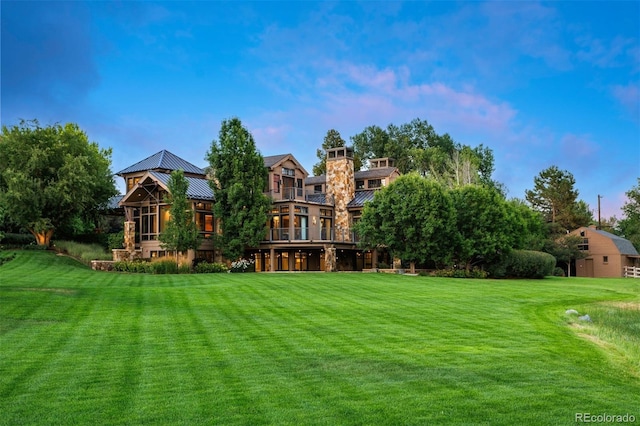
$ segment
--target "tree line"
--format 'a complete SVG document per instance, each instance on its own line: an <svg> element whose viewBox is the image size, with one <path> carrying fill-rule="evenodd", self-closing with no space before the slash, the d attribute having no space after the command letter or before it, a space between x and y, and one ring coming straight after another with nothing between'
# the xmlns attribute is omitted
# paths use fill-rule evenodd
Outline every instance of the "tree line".
<svg viewBox="0 0 640 426"><path fill-rule="evenodd" d="M365 206L361 220L355 225L363 241L371 246L384 245L405 260L468 268L490 262L510 249L525 248L548 251L561 261L581 256L576 243L566 238L567 231L593 223L593 218L587 204L579 200L573 175L552 165L535 177L533 189L526 191L524 200L507 200L503 185L493 180L494 161L492 150L484 146L472 147L455 142L448 134L438 135L426 120L415 119L409 123L382 128L371 125L352 138L356 169L365 167L371 158L393 157L403 176L377 193L373 201ZM32 233L39 244L48 245L53 235L75 235L97 227L110 198L117 193L111 169L111 149L102 149L75 124L41 126L34 119L9 127L3 126L0 136L0 232L18 229ZM228 259L241 257L246 247L256 246L263 237L270 201L263 193L267 172L252 135L237 117L223 121L217 140L213 140L206 157L211 167L211 186L215 196L215 217L221 220L224 230L217 241ZM175 220L160 237L168 249L180 251L198 247L199 240L190 215L184 213L186 184L179 171L173 174L169 183L175 210L171 215ZM611 218L609 230L628 239L640 248L640 181L638 177L638 183L628 193L621 220ZM313 167L314 175L325 172L324 150L347 144L334 129L328 131L318 152L320 161Z"/></svg>

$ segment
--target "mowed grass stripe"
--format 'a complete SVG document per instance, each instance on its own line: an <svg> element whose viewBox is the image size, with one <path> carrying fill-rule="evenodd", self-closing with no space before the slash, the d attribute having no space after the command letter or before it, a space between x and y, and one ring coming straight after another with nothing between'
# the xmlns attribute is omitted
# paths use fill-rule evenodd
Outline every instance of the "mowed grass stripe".
<svg viewBox="0 0 640 426"><path fill-rule="evenodd" d="M639 300L640 284L630 280L479 281L365 274L234 274L154 276L95 272L52 254L24 252L0 269L0 396L1 424L81 424L431 424L435 423L494 424L572 424L575 412L617 412L636 409L640 384L595 344L577 337L564 320L564 310L603 301ZM29 281L25 277L31 264L47 268L48 275Z"/></svg>

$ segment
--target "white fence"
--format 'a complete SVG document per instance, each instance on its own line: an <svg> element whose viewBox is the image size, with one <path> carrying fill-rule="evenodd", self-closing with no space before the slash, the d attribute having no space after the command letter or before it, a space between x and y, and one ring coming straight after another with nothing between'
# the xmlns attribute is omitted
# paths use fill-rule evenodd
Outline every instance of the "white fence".
<svg viewBox="0 0 640 426"><path fill-rule="evenodd" d="M631 267L625 266L624 269L624 277L629 278L640 278L640 267Z"/></svg>

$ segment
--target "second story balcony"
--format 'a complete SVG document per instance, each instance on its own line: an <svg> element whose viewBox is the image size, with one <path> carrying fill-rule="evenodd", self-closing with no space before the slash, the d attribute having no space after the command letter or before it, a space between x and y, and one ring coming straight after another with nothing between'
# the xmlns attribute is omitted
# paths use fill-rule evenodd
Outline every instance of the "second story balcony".
<svg viewBox="0 0 640 426"><path fill-rule="evenodd" d="M305 191L304 188L288 187L278 191L269 191L265 193L268 196L274 201L291 201L308 202L326 205L333 205L334 203L333 197L323 193L317 193Z"/></svg>
<svg viewBox="0 0 640 426"><path fill-rule="evenodd" d="M293 228L274 228L268 229L265 241L274 243L285 242L328 242L351 243L356 243L359 241L357 236L353 230L349 229L328 228L310 227L295 227Z"/></svg>

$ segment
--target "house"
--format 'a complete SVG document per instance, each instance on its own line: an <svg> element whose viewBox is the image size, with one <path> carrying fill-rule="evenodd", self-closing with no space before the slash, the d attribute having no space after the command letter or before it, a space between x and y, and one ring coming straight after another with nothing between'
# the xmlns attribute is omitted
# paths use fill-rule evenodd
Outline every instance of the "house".
<svg viewBox="0 0 640 426"><path fill-rule="evenodd" d="M120 171L115 174L125 179L126 193L119 202L125 213L125 249L114 251L114 261L132 258L161 258L171 254L162 248L159 237L169 219L169 205L166 200L168 189L167 185L172 171L183 170L188 183L187 195L194 212L195 221L203 238L203 242L197 251L188 255L192 258L198 257L214 261L216 257L216 251L214 247L212 237L216 229L212 213L213 193L208 183L206 171L167 151L163 150Z"/></svg>
<svg viewBox="0 0 640 426"><path fill-rule="evenodd" d="M373 193L399 177L398 169L393 166L393 159L370 159L370 170L354 172L353 149L346 147L327 149L327 174L310 178L307 171L291 153L264 157L264 164L268 171L265 193L272 199L264 240L256 247L247 248L245 256L255 260L256 271L316 271L359 270L376 267L378 262L391 263L388 254L382 250L363 250L357 247L357 237L353 231L353 224L359 220L365 202L373 199ZM163 150L117 173L125 180L127 192L120 202L125 212L125 249L114 251L114 259L133 258L160 258L171 254L162 249L158 237L168 220L169 205L166 201L167 184L171 171L182 169L189 182L188 196L194 211L196 222L204 238L200 249L189 254L189 258L202 258L211 261L223 261L220 252L214 245L212 236L221 229L212 212L214 197L208 183L206 171L167 151Z"/></svg>
<svg viewBox="0 0 640 426"><path fill-rule="evenodd" d="M581 227L571 232L570 235L575 235L582 238L580 249L589 254L586 258L576 260L575 264L576 275L580 277L624 277L624 266L640 266L640 256L630 241L605 231L599 230L594 227Z"/></svg>

